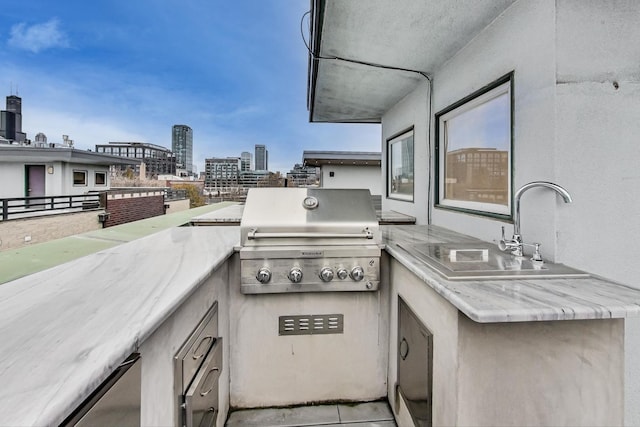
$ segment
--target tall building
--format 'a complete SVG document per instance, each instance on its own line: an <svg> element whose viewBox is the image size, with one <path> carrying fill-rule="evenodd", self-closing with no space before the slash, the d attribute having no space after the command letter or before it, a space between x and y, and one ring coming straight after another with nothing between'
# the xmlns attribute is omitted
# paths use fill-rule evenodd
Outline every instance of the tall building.
<svg viewBox="0 0 640 427"><path fill-rule="evenodd" d="M255 146L255 171L268 171L268 152L265 145L257 144Z"/></svg>
<svg viewBox="0 0 640 427"><path fill-rule="evenodd" d="M137 142L109 142L109 144L99 145L95 145L95 151L99 153L122 157L135 158L141 160L145 163L146 177L157 177L157 175L176 175L176 157L170 150L164 147L152 144ZM139 164L136 167L136 173L139 173ZM128 165L124 165L121 167L124 171Z"/></svg>
<svg viewBox="0 0 640 427"><path fill-rule="evenodd" d="M249 171L253 170L252 165L253 155L249 152L242 152L241 155L241 171Z"/></svg>
<svg viewBox="0 0 640 427"><path fill-rule="evenodd" d="M6 110L0 111L0 136L11 141L22 142L26 142L26 133L22 132L21 98L15 95L6 96Z"/></svg>
<svg viewBox="0 0 640 427"><path fill-rule="evenodd" d="M193 173L193 131L188 125L174 125L172 129L172 150L176 157L176 167L180 170L177 174L190 175Z"/></svg>
<svg viewBox="0 0 640 427"><path fill-rule="evenodd" d="M294 168L286 175L288 187L303 187L318 186L319 182L319 168L315 166L299 164L295 164Z"/></svg>
<svg viewBox="0 0 640 427"><path fill-rule="evenodd" d="M241 163L241 158L235 157L229 157L225 158L209 158L205 159L205 187L214 191L222 191L226 192L234 189L238 189Z"/></svg>

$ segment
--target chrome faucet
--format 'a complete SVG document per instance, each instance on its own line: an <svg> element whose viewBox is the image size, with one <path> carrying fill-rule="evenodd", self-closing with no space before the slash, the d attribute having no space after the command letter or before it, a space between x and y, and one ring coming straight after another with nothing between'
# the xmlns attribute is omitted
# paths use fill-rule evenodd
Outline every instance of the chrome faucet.
<svg viewBox="0 0 640 427"><path fill-rule="evenodd" d="M569 193L562 187L554 183L542 181L535 181L524 185L515 192L514 199L515 206L514 225L514 234L510 240L505 239L504 225L502 228L502 238L499 243L498 246L501 251L505 251L510 250L512 254L519 257L523 256L523 247L524 245L520 230L520 200L524 192L531 188L538 187L544 187L552 189L562 196L565 203L571 203L572 199ZM541 245L536 243L532 260L537 261L542 261L539 248Z"/></svg>

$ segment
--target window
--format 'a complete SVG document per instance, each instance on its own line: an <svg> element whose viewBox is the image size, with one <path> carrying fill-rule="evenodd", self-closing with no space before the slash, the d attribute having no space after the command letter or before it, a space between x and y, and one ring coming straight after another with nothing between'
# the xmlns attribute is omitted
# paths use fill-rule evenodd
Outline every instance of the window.
<svg viewBox="0 0 640 427"><path fill-rule="evenodd" d="M436 124L436 203L437 207L508 219L511 215L512 173L512 102L513 72L484 88L459 101L436 114L435 118Z"/></svg>
<svg viewBox="0 0 640 427"><path fill-rule="evenodd" d="M106 184L106 173L104 172L96 172L95 175L95 185L98 186L105 186Z"/></svg>
<svg viewBox="0 0 640 427"><path fill-rule="evenodd" d="M413 129L392 138L387 141L387 198L409 201L414 201L414 136Z"/></svg>
<svg viewBox="0 0 640 427"><path fill-rule="evenodd" d="M76 186L86 186L87 184L87 171L78 170L74 170L73 173L73 185Z"/></svg>

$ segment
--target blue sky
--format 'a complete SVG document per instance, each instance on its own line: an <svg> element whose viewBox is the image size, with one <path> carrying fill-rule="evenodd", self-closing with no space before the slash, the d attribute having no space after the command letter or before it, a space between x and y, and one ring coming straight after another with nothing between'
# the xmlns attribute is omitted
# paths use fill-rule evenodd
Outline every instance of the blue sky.
<svg viewBox="0 0 640 427"><path fill-rule="evenodd" d="M510 94L503 94L457 116L449 120L449 125L447 130L449 134L449 140L448 150L451 151L464 148L495 148L499 150L508 150L510 145Z"/></svg>
<svg viewBox="0 0 640 427"><path fill-rule="evenodd" d="M380 151L380 125L309 124L306 106L307 52L300 34L300 19L309 7L309 0L62 0L20 0L0 10L1 97L17 92L23 103L23 130L32 141L38 132L43 132L50 142L61 142L63 134L69 135L78 149L90 149L110 141L139 141L171 147L171 125L188 124L194 130L194 161L201 172L206 157L239 156L242 151L253 151L255 144L266 144L269 151L269 169L285 173L301 160L303 150L339 150Z"/></svg>

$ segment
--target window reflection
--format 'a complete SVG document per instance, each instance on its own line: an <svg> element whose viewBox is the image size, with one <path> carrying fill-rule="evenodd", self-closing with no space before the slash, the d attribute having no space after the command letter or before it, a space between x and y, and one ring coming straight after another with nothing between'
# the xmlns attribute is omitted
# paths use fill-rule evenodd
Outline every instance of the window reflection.
<svg viewBox="0 0 640 427"><path fill-rule="evenodd" d="M501 79L492 87L474 96L464 102L460 102L435 116L438 123L439 169L439 205L504 215L510 215L511 173L511 77Z"/></svg>
<svg viewBox="0 0 640 427"><path fill-rule="evenodd" d="M413 201L414 189L414 143L413 130L388 141L388 197L409 201Z"/></svg>

